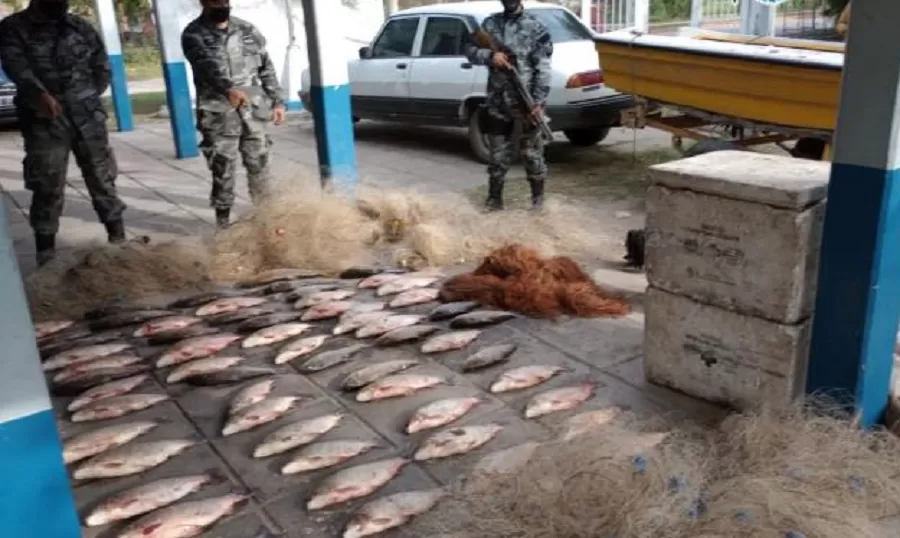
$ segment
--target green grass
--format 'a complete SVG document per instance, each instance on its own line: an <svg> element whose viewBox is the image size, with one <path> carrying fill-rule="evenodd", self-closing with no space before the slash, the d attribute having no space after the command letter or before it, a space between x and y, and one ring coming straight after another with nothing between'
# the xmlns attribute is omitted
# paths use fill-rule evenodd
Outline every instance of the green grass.
<svg viewBox="0 0 900 538"><path fill-rule="evenodd" d="M123 52L128 79L132 81L155 79L162 78L161 56L158 47L152 46L136 46L128 45L124 47Z"/></svg>
<svg viewBox="0 0 900 538"><path fill-rule="evenodd" d="M131 98L132 108L136 121L140 121L148 119L148 117L157 113L162 105L166 104L166 92L153 92L149 93L132 94ZM110 122L115 122L115 115L111 97L103 97L103 102L107 109Z"/></svg>

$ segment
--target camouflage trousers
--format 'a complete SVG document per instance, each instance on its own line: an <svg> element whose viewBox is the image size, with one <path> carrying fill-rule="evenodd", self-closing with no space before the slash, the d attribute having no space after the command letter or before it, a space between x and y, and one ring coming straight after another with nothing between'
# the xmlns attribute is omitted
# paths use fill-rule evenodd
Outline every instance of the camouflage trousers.
<svg viewBox="0 0 900 538"><path fill-rule="evenodd" d="M266 131L266 123L249 116L243 118L235 109L224 112L213 112L205 110L198 110L198 126L202 136L200 147L212 174L213 180L210 203L216 209L230 209L233 205L235 194L235 174L239 155L247 172L248 188L251 199L256 204L266 193L269 181L269 153L272 142Z"/></svg>
<svg viewBox="0 0 900 538"><path fill-rule="evenodd" d="M105 111L99 98L78 104L83 110L67 111L62 118L53 121L37 117L25 111L20 111L20 121L25 149L25 157L23 161L23 174L26 188L32 192L32 197L29 216L31 226L35 233L45 235L55 235L59 228L59 220L64 208L64 197L70 152L74 154L76 162L80 169L94 209L103 224L121 219L126 206L117 194L115 183L118 173L117 162L109 142Z"/></svg>
<svg viewBox="0 0 900 538"><path fill-rule="evenodd" d="M543 181L547 173L547 167L544 156L545 142L539 130L531 126L525 127L522 119L517 120L508 120L506 128L493 128L486 134L489 153L488 175L492 181L503 181L517 153L521 149L527 178L532 181Z"/></svg>

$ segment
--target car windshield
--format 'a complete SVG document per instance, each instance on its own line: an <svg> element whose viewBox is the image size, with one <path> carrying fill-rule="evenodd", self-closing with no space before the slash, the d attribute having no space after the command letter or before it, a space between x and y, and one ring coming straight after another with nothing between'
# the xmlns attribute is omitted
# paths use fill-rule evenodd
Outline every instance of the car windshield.
<svg viewBox="0 0 900 538"><path fill-rule="evenodd" d="M569 12L563 9L542 8L538 9L530 9L526 11L531 14L547 27L553 42L558 43L576 41L592 40L593 37L584 25L574 16Z"/></svg>

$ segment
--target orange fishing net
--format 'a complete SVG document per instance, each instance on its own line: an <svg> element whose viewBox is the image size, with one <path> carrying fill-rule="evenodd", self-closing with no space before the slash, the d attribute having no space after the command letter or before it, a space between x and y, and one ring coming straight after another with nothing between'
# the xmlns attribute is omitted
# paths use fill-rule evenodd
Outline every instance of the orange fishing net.
<svg viewBox="0 0 900 538"><path fill-rule="evenodd" d="M469 300L538 318L555 318L561 315L584 317L622 316L630 313L630 306L626 300L600 287L569 257L542 258L536 250L515 243L491 252L474 272L457 276L447 281L441 290L441 298L444 302Z"/></svg>

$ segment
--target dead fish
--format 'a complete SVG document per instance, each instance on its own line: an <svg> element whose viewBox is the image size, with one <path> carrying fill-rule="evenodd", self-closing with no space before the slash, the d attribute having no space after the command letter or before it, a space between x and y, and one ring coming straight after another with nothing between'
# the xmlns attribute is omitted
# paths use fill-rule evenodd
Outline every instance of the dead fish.
<svg viewBox="0 0 900 538"><path fill-rule="evenodd" d="M398 279L405 275L401 273L384 272L366 277L356 286L361 289L376 289L390 282Z"/></svg>
<svg viewBox="0 0 900 538"><path fill-rule="evenodd" d="M234 513L241 504L247 502L248 497L244 495L230 494L223 496L201 500L184 502L162 508L146 515L129 525L117 535L117 538L191 538L199 536L218 521Z"/></svg>
<svg viewBox="0 0 900 538"><path fill-rule="evenodd" d="M254 450L253 458L263 458L282 453L286 451L312 442L337 426L344 417L342 413L334 413L292 423L277 430L266 436Z"/></svg>
<svg viewBox="0 0 900 538"><path fill-rule="evenodd" d="M97 332L106 330L115 329L146 322L153 319L175 315L178 313L170 310L154 309L148 309L116 314L88 322L88 326L92 331Z"/></svg>
<svg viewBox="0 0 900 538"><path fill-rule="evenodd" d="M98 428L72 437L63 442L63 455L65 464L71 464L107 451L111 449L125 444L147 433L161 424L157 421L135 421Z"/></svg>
<svg viewBox="0 0 900 538"><path fill-rule="evenodd" d="M434 375L402 373L384 377L362 388L356 395L356 402L366 402L383 399L408 396L425 389L446 383L445 379Z"/></svg>
<svg viewBox="0 0 900 538"><path fill-rule="evenodd" d="M499 393L525 389L541 384L565 370L561 366L541 365L530 365L512 369L502 373L491 385L489 390L493 393Z"/></svg>
<svg viewBox="0 0 900 538"><path fill-rule="evenodd" d="M235 395L230 404L229 409L229 415L233 415L242 410L266 399L275 387L275 380L270 379L253 383L242 389Z"/></svg>
<svg viewBox="0 0 900 538"><path fill-rule="evenodd" d="M407 434L413 434L425 430L444 426L460 418L482 402L481 398L473 397L458 397L438 400L422 406L415 411L407 426Z"/></svg>
<svg viewBox="0 0 900 538"><path fill-rule="evenodd" d="M266 305L243 308L233 312L228 312L221 314L210 316L203 320L208 324L214 326L219 326L233 323L242 322L246 320L274 313L278 310L274 304L266 304Z"/></svg>
<svg viewBox="0 0 900 538"><path fill-rule="evenodd" d="M74 470L73 478L80 480L121 477L140 473L156 467L185 451L196 444L196 441L187 439L176 439L172 440L153 441L116 447L91 458Z"/></svg>
<svg viewBox="0 0 900 538"><path fill-rule="evenodd" d="M201 293L177 299L171 302L167 307L171 309L194 308L210 303L213 301L241 295L233 291L214 291Z"/></svg>
<svg viewBox="0 0 900 538"><path fill-rule="evenodd" d="M249 288L267 285L280 281L293 280L300 280L321 277L321 273L316 271L301 269L288 268L284 269L276 269L265 271L246 281L240 283L235 287L242 288Z"/></svg>
<svg viewBox="0 0 900 538"><path fill-rule="evenodd" d="M339 278L347 280L356 279L365 279L380 274L402 274L406 273L406 269L398 269L377 267L371 266L367 267L363 266L356 266L345 270L339 274Z"/></svg>
<svg viewBox="0 0 900 538"><path fill-rule="evenodd" d="M289 396L269 398L245 408L228 418L222 430L222 435L227 436L246 431L276 420L293 409L300 401L300 397Z"/></svg>
<svg viewBox="0 0 900 538"><path fill-rule="evenodd" d="M215 356L202 359L193 360L175 367L169 374L166 379L167 383L172 384L177 383L192 376L208 374L225 370L243 361L245 357L237 356Z"/></svg>
<svg viewBox="0 0 900 538"><path fill-rule="evenodd" d="M338 285L332 282L323 282L318 279L310 279L316 282L310 282L307 280L300 281L288 280L275 282L264 287L264 293L268 295L282 293L289 293L296 292L298 289L308 287L320 287L324 288L316 291L327 291L331 289L336 289Z"/></svg>
<svg viewBox="0 0 900 538"><path fill-rule="evenodd" d="M398 475L409 462L401 458L392 458L371 463L354 466L337 472L322 481L306 504L309 511L317 510L366 496L376 491Z"/></svg>
<svg viewBox="0 0 900 538"><path fill-rule="evenodd" d="M262 316L248 319L242 322L236 327L235 331L241 333L252 332L287 323L299 320L303 313L298 312L275 312Z"/></svg>
<svg viewBox="0 0 900 538"><path fill-rule="evenodd" d="M112 305L89 310L82 315L83 319L88 321L95 320L121 314L149 311L159 311L159 307L148 305Z"/></svg>
<svg viewBox="0 0 900 538"><path fill-rule="evenodd" d="M376 346L389 346L398 345L420 339L433 333L439 330L439 327L432 325L413 325L392 330L378 337L374 342Z"/></svg>
<svg viewBox="0 0 900 538"><path fill-rule="evenodd" d="M434 336L425 341L421 347L421 352L427 354L445 352L464 348L476 339L481 335L481 331L477 329L454 331Z"/></svg>
<svg viewBox="0 0 900 538"><path fill-rule="evenodd" d="M430 490L413 491L397 493L371 501L364 505L352 515L343 532L342 538L362 538L375 535L391 529L403 526L415 517L432 509L446 493L440 489Z"/></svg>
<svg viewBox="0 0 900 538"><path fill-rule="evenodd" d="M295 367L302 373L313 373L327 369L350 360L358 353L369 346L362 344L354 344L345 347L320 353L308 359Z"/></svg>
<svg viewBox="0 0 900 538"><path fill-rule="evenodd" d="M455 428L438 432L430 436L413 455L413 460L420 461L443 458L468 453L484 445L497 436L503 428L498 424L488 424L484 425L472 425Z"/></svg>
<svg viewBox="0 0 900 538"><path fill-rule="evenodd" d="M388 305L392 308L399 308L426 303L436 301L441 290L434 288L418 288L402 292L395 297Z"/></svg>
<svg viewBox="0 0 900 538"><path fill-rule="evenodd" d="M294 308L299 309L307 308L324 303L337 301L341 301L355 295L355 290L334 290L332 291L322 291L315 293L313 293L299 300L295 303Z"/></svg>
<svg viewBox="0 0 900 538"><path fill-rule="evenodd" d="M41 340L50 336L55 335L73 326L75 322L72 320L53 320L51 321L38 322L34 324L34 332L36 340Z"/></svg>
<svg viewBox="0 0 900 538"><path fill-rule="evenodd" d="M44 371L51 371L60 369L81 363L88 362L103 357L119 353L132 348L132 345L124 342L111 343L78 347L56 354L43 363L43 367Z"/></svg>
<svg viewBox="0 0 900 538"><path fill-rule="evenodd" d="M241 347L245 349L278 343L308 331L313 326L306 323L296 322L291 323L284 323L258 330L243 340Z"/></svg>
<svg viewBox="0 0 900 538"><path fill-rule="evenodd" d="M382 296L396 294L415 288L426 287L431 285L438 281L440 277L434 276L421 276L413 277L405 275L401 277L390 281L377 288L376 292L376 296Z"/></svg>
<svg viewBox="0 0 900 538"><path fill-rule="evenodd" d="M60 341L54 340L50 342L39 344L39 353L42 361L60 353L82 347L105 344L120 340L123 336L117 331L95 334L92 333L88 336L81 337L70 339L64 339Z"/></svg>
<svg viewBox="0 0 900 538"><path fill-rule="evenodd" d="M323 345L328 338L328 335L318 335L298 339L283 346L279 351L274 360L274 364L282 364L290 361L294 359L311 353Z"/></svg>
<svg viewBox="0 0 900 538"><path fill-rule="evenodd" d="M466 313L456 317L451 320L449 326L453 329L460 329L484 327L497 324L518 317L516 314L510 312L495 310L483 310Z"/></svg>
<svg viewBox="0 0 900 538"><path fill-rule="evenodd" d="M131 518L148 513L172 504L198 491L206 486L225 481L216 471L206 473L159 479L127 489L107 498L89 513L85 519L85 525L89 527L99 526Z"/></svg>
<svg viewBox="0 0 900 538"><path fill-rule="evenodd" d="M367 366L350 373L344 377L340 384L342 390L346 391L350 391L358 389L386 376L391 375L421 364L420 360L410 359L401 359L388 361Z"/></svg>
<svg viewBox="0 0 900 538"><path fill-rule="evenodd" d="M315 305L310 308L302 315L301 320L306 321L318 321L337 317L352 309L359 304L353 301L333 301Z"/></svg>
<svg viewBox="0 0 900 538"><path fill-rule="evenodd" d="M276 375L277 371L268 368L250 367L237 367L213 373L194 376L188 378L184 381L189 385L198 386L212 386L227 385L267 376Z"/></svg>
<svg viewBox="0 0 900 538"><path fill-rule="evenodd" d="M314 294L322 292L329 292L337 290L341 287L334 284L309 284L307 285L297 286L291 291L286 293L284 297L285 302L291 302L295 304L305 299Z"/></svg>
<svg viewBox="0 0 900 538"><path fill-rule="evenodd" d="M111 397L90 404L75 412L71 418L72 422L84 422L101 420L120 417L130 413L146 409L161 402L168 400L169 396L165 394L126 394L119 396Z"/></svg>
<svg viewBox="0 0 900 538"><path fill-rule="evenodd" d="M472 301L457 301L443 304L434 308L427 316L428 321L441 321L455 317L459 315L467 313L479 307L480 303Z"/></svg>
<svg viewBox="0 0 900 538"><path fill-rule="evenodd" d="M77 395L84 391L116 381L134 376L148 371L153 367L146 363L139 363L128 366L111 368L106 368L83 372L60 383L52 385L52 391L55 396L64 397L69 397Z"/></svg>
<svg viewBox="0 0 900 538"><path fill-rule="evenodd" d="M293 458L282 467L281 473L285 475L294 474L322 469L340 464L377 447L378 443L371 441L341 440L326 441L307 446L297 452Z"/></svg>
<svg viewBox="0 0 900 538"><path fill-rule="evenodd" d="M195 324L182 329L159 333L155 335L144 338L144 342L149 346L155 346L170 345L186 339L201 336L216 334L220 332L218 329L202 324Z"/></svg>
<svg viewBox="0 0 900 538"><path fill-rule="evenodd" d="M212 335L194 337L184 340L174 345L167 351L160 356L156 363L158 368L179 364L192 359L203 358L214 354L228 347L236 341L242 339L239 335L232 333L219 333Z"/></svg>
<svg viewBox="0 0 900 538"><path fill-rule="evenodd" d="M89 361L77 363L60 370L53 376L52 381L57 384L63 384L68 381L85 373L99 370L117 368L128 366L141 362L143 359L137 356L128 354L114 354Z"/></svg>
<svg viewBox="0 0 900 538"><path fill-rule="evenodd" d="M381 311L367 312L360 312L348 311L343 314L332 332L335 335L345 334L356 330L368 324L376 322L392 315L390 312Z"/></svg>
<svg viewBox="0 0 900 538"><path fill-rule="evenodd" d="M48 346L59 345L72 342L96 335L87 327L75 325L61 331L40 338L36 338L39 347L43 348Z"/></svg>
<svg viewBox="0 0 900 538"><path fill-rule="evenodd" d="M237 311L242 308L257 306L267 302L268 298L238 296L219 299L206 304L200 307L196 310L195 315L202 317Z"/></svg>
<svg viewBox="0 0 900 538"><path fill-rule="evenodd" d="M530 400L526 406L525 413L526 418L534 418L556 412L572 409L582 404L593 396L595 387L592 383L584 383L578 385L558 388L549 390L536 395Z"/></svg>
<svg viewBox="0 0 900 538"><path fill-rule="evenodd" d="M367 338L381 335L395 329L412 325L421 322L424 316L416 315L392 315L368 324L358 329L354 335L358 338Z"/></svg>
<svg viewBox="0 0 900 538"><path fill-rule="evenodd" d="M512 343L508 344L500 344L486 347L468 356L461 364L461 370L464 372L469 372L485 368L505 362L518 348L517 344Z"/></svg>
<svg viewBox="0 0 900 538"><path fill-rule="evenodd" d="M178 330L201 322L202 319L192 316L177 315L154 319L142 325L133 332L132 336L140 338L155 335L160 333Z"/></svg>
<svg viewBox="0 0 900 538"><path fill-rule="evenodd" d="M151 375L144 373L114 381L89 389L81 394L71 401L67 407L67 411L74 412L92 403L103 399L126 394L135 389L149 379Z"/></svg>

